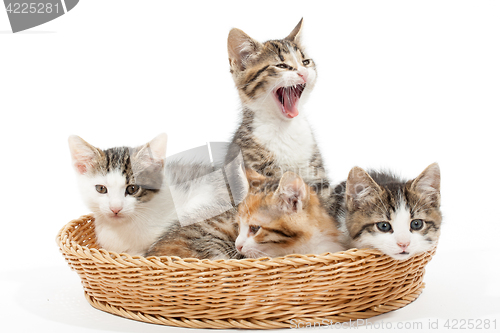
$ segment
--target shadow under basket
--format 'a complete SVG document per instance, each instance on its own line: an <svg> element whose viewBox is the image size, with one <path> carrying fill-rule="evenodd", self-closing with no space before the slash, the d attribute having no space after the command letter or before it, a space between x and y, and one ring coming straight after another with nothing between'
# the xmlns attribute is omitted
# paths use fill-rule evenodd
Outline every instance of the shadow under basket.
<svg viewBox="0 0 500 333"><path fill-rule="evenodd" d="M325 324L368 318L401 308L415 300L424 288L423 278L426 264L431 260L435 250L420 254L404 261L395 260L375 250L357 249L322 255L289 255L284 257L235 260L213 260L183 259L176 257L145 257L114 253L98 248L94 231L93 216L87 215L68 223L59 233L56 240L67 263L81 278L86 298L93 307L123 317L149 323L192 328L219 328L270 329Z"/></svg>

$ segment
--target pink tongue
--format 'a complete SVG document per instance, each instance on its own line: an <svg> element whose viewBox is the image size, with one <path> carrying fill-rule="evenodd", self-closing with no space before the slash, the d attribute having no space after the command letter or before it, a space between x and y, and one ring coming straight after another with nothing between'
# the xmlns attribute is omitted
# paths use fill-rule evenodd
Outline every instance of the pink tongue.
<svg viewBox="0 0 500 333"><path fill-rule="evenodd" d="M288 117L292 118L296 117L299 113L297 106L298 96L292 91L287 91L289 92L285 92L284 96L284 104L283 102L284 111Z"/></svg>

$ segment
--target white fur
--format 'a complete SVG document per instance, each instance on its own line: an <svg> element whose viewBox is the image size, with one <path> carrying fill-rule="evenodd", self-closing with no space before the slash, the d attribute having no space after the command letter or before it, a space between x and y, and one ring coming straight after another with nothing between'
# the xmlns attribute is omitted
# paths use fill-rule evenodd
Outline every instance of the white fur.
<svg viewBox="0 0 500 333"><path fill-rule="evenodd" d="M132 255L142 255L176 221L185 222L185 224L199 222L232 208L226 188L225 183L220 184L210 179L199 178L191 183L188 189L177 186L168 186L174 182L167 169L167 180L159 191L150 201L139 204L134 197L125 195L126 185L125 177L118 171L112 171L105 175L90 176L78 174L79 185L84 201L94 214L98 243L106 250L121 253L125 252ZM102 194L98 193L95 188L97 184L106 186L108 193ZM116 216L110 208L122 208Z"/></svg>
<svg viewBox="0 0 500 333"><path fill-rule="evenodd" d="M262 145L275 155L277 164L288 170L297 170L306 169L314 151L315 143L313 135L309 124L305 118L299 114L296 118L289 121L278 119L273 119L264 115L256 116L254 120L254 134Z"/></svg>
<svg viewBox="0 0 500 333"><path fill-rule="evenodd" d="M313 234L310 240L302 244L298 241L296 246L284 248L276 244L262 244L256 243L252 235L249 234L249 226L241 224L240 232L235 243L236 249L240 246L242 247L240 252L247 257L252 258L256 258L264 256L275 257L284 256L291 253L298 254L322 254L328 252L332 253L345 250L344 248L339 242L334 240L331 236L324 233L319 230L314 230Z"/></svg>
<svg viewBox="0 0 500 333"><path fill-rule="evenodd" d="M299 59L295 50L289 45L288 46L288 50L293 59L292 64L293 67L296 68L303 70L307 70L307 68L303 66L302 62ZM308 75L308 72L307 73Z"/></svg>
<svg viewBox="0 0 500 333"><path fill-rule="evenodd" d="M190 181L187 190L185 184L179 186L173 185L169 187L177 214L176 215L181 225L184 226L203 221L221 214L233 208L229 195L222 170L218 170L205 176L199 177ZM169 183L173 183L176 181L170 177Z"/></svg>
<svg viewBox="0 0 500 333"><path fill-rule="evenodd" d="M308 175L303 173L308 169L308 164L312 157L316 143L310 126L304 114L303 105L305 103L310 92L313 89L316 78L316 73L314 69L305 67L301 65L297 65L300 73L308 73L304 75L307 79L305 88L298 103L299 114L294 119L287 118L281 111L281 109L274 95L274 90L279 87L286 86L290 86L304 83L304 79L299 76L297 72L290 71L284 72L271 91L269 91L266 95L252 101L248 106L255 114L253 121L254 135L263 146L275 155L276 159L276 163L286 170L293 170L300 174L307 183L309 177L313 177L315 175Z"/></svg>
<svg viewBox="0 0 500 333"><path fill-rule="evenodd" d="M406 203L404 199L400 197L400 204L397 208L390 222L393 230L393 233L376 232L375 234L366 233L360 236L357 240L353 242L352 246L358 248L375 248L392 257L399 260L404 260L409 258L416 254L430 250L434 244L427 242L421 234L417 232L411 232L410 224L412 220L409 209L406 207ZM404 250L397 243L409 243L409 245L404 251L409 254L400 254Z"/></svg>
<svg viewBox="0 0 500 333"><path fill-rule="evenodd" d="M100 246L109 251L120 253L127 253L131 255L142 255L157 238L161 236L175 219L175 210L168 192L163 189L149 201L138 205L136 199L132 196L125 196L126 185L124 176L119 171L112 171L105 176L99 175L94 177L78 174L79 187L83 198L90 210L94 213L97 239ZM95 188L96 184L107 186L108 193L104 194L98 193ZM110 210L116 207L123 208L117 216Z"/></svg>
<svg viewBox="0 0 500 333"><path fill-rule="evenodd" d="M249 237L249 227L245 225L241 224L240 225L239 234L235 242L235 246L238 250L241 246L241 248L239 251L248 257L252 257L256 244L253 238Z"/></svg>
<svg viewBox="0 0 500 333"><path fill-rule="evenodd" d="M341 245L339 241L334 241L331 236L327 235L319 230L316 230L311 239L311 241L307 243L307 246L303 249L297 249L301 252L297 252L295 253L310 254L322 254L328 252L333 253L346 250L342 245Z"/></svg>
<svg viewBox="0 0 500 333"><path fill-rule="evenodd" d="M192 223L202 221L232 208L223 175L220 171L201 177L211 167L195 164L182 164L170 163L164 168L165 180L157 193L147 202L140 202L132 195L126 195L127 182L125 177L118 169L102 174L102 169L92 170L101 151L76 136L71 136L68 141L81 193L84 201L95 216L96 235L99 245L109 251L134 255L142 255L172 224L181 218L181 222L187 219ZM167 135L161 134L144 146L132 157L132 165L139 169L163 162L165 158ZM95 185L106 186L106 193L98 193ZM188 184L178 184L178 181L191 180Z"/></svg>

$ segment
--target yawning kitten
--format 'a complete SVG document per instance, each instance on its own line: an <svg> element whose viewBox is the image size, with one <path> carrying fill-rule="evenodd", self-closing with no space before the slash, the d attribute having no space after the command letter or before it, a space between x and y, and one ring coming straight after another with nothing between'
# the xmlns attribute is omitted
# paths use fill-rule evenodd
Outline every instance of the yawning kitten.
<svg viewBox="0 0 500 333"><path fill-rule="evenodd" d="M431 249L437 242L439 237L442 218L440 210L440 170L438 164L431 164L415 180L403 181L388 173L370 171L369 174L357 166L350 171L347 181L339 185L335 189L337 203L335 207L336 215L345 238L344 242L347 247L366 248L375 248L396 259L404 260L414 255Z"/></svg>
<svg viewBox="0 0 500 333"><path fill-rule="evenodd" d="M285 171L293 171L302 177L307 184L314 187L315 191L321 192L328 187L328 182L320 153L310 126L304 115L303 106L316 82L316 69L314 61L307 55L301 44L300 35L302 19L292 32L284 39L272 40L262 43L255 40L240 30L235 28L230 31L228 38L228 52L231 72L243 105L242 121L235 133L229 150L228 159L232 160L237 152L241 149L246 168L252 169L265 176L280 177ZM326 192L321 195L325 199L329 197Z"/></svg>
<svg viewBox="0 0 500 333"><path fill-rule="evenodd" d="M241 155L246 168L254 170L263 175L279 179L285 171L293 171L302 177L306 183L316 191L325 202L324 207L332 206L325 201L331 199L329 185L320 153L309 124L303 114L303 104L316 82L316 71L314 61L307 56L300 40L302 20L286 38L260 43L238 29L231 29L228 38L228 50L230 69L243 106L242 120L232 139L225 161L229 164ZM178 223L149 250L148 255L177 255L183 257L193 256L197 258L229 258L238 257L234 249L234 242L238 233L238 226L236 217L237 209L232 209L208 221L181 227Z"/></svg>
<svg viewBox="0 0 500 333"><path fill-rule="evenodd" d="M317 196L304 182L300 177L292 172L286 172L279 181L260 179L255 176L249 177L254 184L258 181L264 182L263 186L257 186L259 190L250 192L245 200L239 207L238 217L239 221L239 235L235 243L236 249L246 257L254 258L266 256L275 257L291 254L321 254L327 252L336 252L344 249L338 241L339 232L335 226L335 221L321 205Z"/></svg>
<svg viewBox="0 0 500 333"><path fill-rule="evenodd" d="M102 150L89 144L77 136L71 136L68 141L81 193L85 202L95 217L96 236L100 246L107 250L120 253L125 252L131 255L141 255L176 221L196 221L217 215L226 210L224 207L230 204L225 183L214 181L213 166L198 164L185 164L180 160L165 162L167 136L163 133L147 144L135 148L119 147Z"/></svg>

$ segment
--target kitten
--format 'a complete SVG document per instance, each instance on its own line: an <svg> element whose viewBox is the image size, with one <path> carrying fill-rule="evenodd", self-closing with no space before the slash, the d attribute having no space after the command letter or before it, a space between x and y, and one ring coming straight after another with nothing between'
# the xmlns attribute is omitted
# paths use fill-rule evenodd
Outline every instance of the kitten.
<svg viewBox="0 0 500 333"><path fill-rule="evenodd" d="M243 105L242 120L229 146L225 160L226 165L241 157L246 168L252 169L265 176L280 178L285 171L295 171L326 200L331 197L328 181L320 153L309 124L303 114L303 104L314 86L316 79L316 71L314 61L307 56L300 40L302 19L286 38L260 43L238 29L232 29L228 36L228 53L231 73ZM234 248L234 242L238 236L237 209L232 209L214 219L182 227L178 223L148 251L147 255L177 255L183 257L193 256L197 258L228 258L239 257ZM210 234L218 245L210 246Z"/></svg>
<svg viewBox="0 0 500 333"><path fill-rule="evenodd" d="M245 257L255 258L262 256L276 257L294 253L304 254L342 251L344 249L337 240L339 233L332 218L320 204L318 197L300 177L291 172L287 172L279 179L261 176L254 171L248 170L249 192L237 211L229 211L209 221L183 227L178 224L174 225L162 238L151 247L146 256L174 256L204 259L241 259Z"/></svg>
<svg viewBox="0 0 500 333"><path fill-rule="evenodd" d="M230 69L243 106L242 120L233 137L228 153L228 159L232 159L241 148L245 167L252 169L265 176L279 178L285 171L293 171L302 177L307 184L314 187L325 199L329 197L329 192L323 190L328 188L328 181L322 159L311 128L304 115L303 106L316 82L316 67L314 61L306 54L301 42L300 34L302 27L302 19L285 39L271 40L261 43L255 40L240 30L235 28L230 31L228 38L228 49Z"/></svg>
<svg viewBox="0 0 500 333"><path fill-rule="evenodd" d="M77 136L70 136L69 144L74 167L76 171L80 191L85 202L95 217L95 230L98 243L106 250L133 255L141 255L177 220L196 219L197 215L202 216L214 216L225 210L218 210L228 199L225 183L222 188L211 180L212 166L200 164L186 164L181 161L165 162L167 134L161 134L148 143L135 148L119 147L102 150L89 144Z"/></svg>
<svg viewBox="0 0 500 333"><path fill-rule="evenodd" d="M338 239L340 234L336 227L333 219L321 205L317 195L299 176L292 172L288 171L277 181L262 180L262 175L260 180L265 182L264 186L260 186L258 191L249 194L245 200L239 207L239 235L235 241L236 250L246 257L254 258L266 256L273 257L283 256L289 254L321 254L327 252L335 252L344 250ZM259 181L258 176L253 176L253 182Z"/></svg>
<svg viewBox="0 0 500 333"><path fill-rule="evenodd" d="M349 248L374 248L379 250L395 259L403 260L411 257L416 254L430 250L438 242L442 217L440 210L440 170L438 164L434 163L425 169L417 178L407 181L402 180L389 173L372 171L368 173L359 167L355 167L350 171L347 181L342 183L335 188L336 203L334 207L337 219L344 234L343 244Z"/></svg>
<svg viewBox="0 0 500 333"><path fill-rule="evenodd" d="M162 235L160 239L153 244L146 253L144 257L155 256L177 256L183 258L192 258L216 260L221 259L241 259L244 257L235 251L234 242L237 236L238 224L236 218L236 209L234 208L210 219L199 223L183 226L177 221Z"/></svg>

